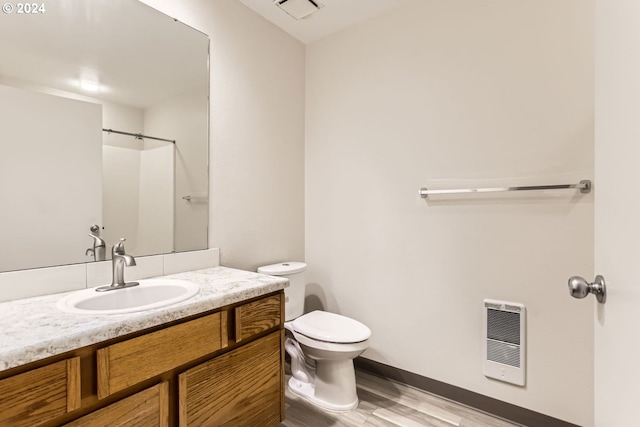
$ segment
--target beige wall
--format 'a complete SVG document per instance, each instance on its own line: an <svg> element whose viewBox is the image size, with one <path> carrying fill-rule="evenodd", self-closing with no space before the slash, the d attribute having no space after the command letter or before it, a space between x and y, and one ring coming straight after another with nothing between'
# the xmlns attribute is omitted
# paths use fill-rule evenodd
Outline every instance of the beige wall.
<svg viewBox="0 0 640 427"><path fill-rule="evenodd" d="M209 35L211 39L210 158L210 214L209 247L220 247L221 265L252 270L262 265L283 260L304 260L304 45L266 21L238 2L226 0L190 0L177 2L172 0L143 0L149 5Z"/></svg>
<svg viewBox="0 0 640 427"><path fill-rule="evenodd" d="M564 183L593 178L593 61L594 3L586 0L433 0L423 1L336 34L307 47L306 78L306 260L309 265L309 293L331 310L359 319L372 328L373 336L365 357L581 425L593 424L593 344L592 303L570 299L566 285L569 275L593 276L593 196L570 191L456 197L425 202L416 195L420 187ZM482 373L482 304L484 297L524 303L527 308L527 386L521 388L485 378Z"/></svg>
<svg viewBox="0 0 640 427"><path fill-rule="evenodd" d="M304 258L309 264L310 291L329 309L359 318L375 332L366 357L575 423L590 426L593 421L593 329L590 303L569 299L565 280L572 274L593 275L593 197L560 192L443 200L426 203L416 196L420 186L553 183L593 178L593 1L576 0L425 1L342 32L307 47L300 44L235 1L144 1L211 36L211 180L210 247L221 247L221 264L248 269L279 260ZM483 297L523 302L528 308L527 387L521 388L486 379L481 372L481 310Z"/></svg>

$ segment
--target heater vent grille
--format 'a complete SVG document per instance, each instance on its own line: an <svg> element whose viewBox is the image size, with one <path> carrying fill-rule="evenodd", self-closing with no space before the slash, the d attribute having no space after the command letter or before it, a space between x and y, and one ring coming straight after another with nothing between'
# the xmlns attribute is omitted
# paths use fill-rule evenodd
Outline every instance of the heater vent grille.
<svg viewBox="0 0 640 427"><path fill-rule="evenodd" d="M487 338L489 339L501 341L513 344L520 345L520 313L516 313L508 311L501 311L493 309L489 309L487 313Z"/></svg>
<svg viewBox="0 0 640 427"><path fill-rule="evenodd" d="M487 359L491 361L519 368L520 366L520 350L519 346L506 344L502 342L491 340L487 340Z"/></svg>
<svg viewBox="0 0 640 427"><path fill-rule="evenodd" d="M483 353L483 371L486 376L519 385L525 385L525 308L522 304L491 300L484 300Z"/></svg>

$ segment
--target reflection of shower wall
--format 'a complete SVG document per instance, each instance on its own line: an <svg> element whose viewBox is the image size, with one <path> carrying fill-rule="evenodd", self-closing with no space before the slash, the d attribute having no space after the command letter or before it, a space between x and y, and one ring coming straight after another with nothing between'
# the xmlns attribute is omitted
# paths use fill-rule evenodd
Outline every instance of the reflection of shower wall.
<svg viewBox="0 0 640 427"><path fill-rule="evenodd" d="M140 163L140 187L138 233L138 252L145 254L169 253L173 251L173 208L174 154L173 143L145 141L145 150L141 152Z"/></svg>
<svg viewBox="0 0 640 427"><path fill-rule="evenodd" d="M103 133L103 227L102 236L107 244L107 255L110 259L111 246L121 238L128 239L125 245L126 251L137 256L138 235L140 165L141 151L144 147L144 143L131 137L115 134ZM103 103L103 128L113 129L136 133L143 132L143 114L140 109L113 103Z"/></svg>
<svg viewBox="0 0 640 427"><path fill-rule="evenodd" d="M122 237L127 239L125 246L127 252L134 255L144 255L173 252L173 200L174 158L173 145L169 143L139 140L134 137L112 133L103 133L103 182L104 226L103 237L109 246ZM145 133L143 110L116 104L104 104L103 127L133 133Z"/></svg>
<svg viewBox="0 0 640 427"><path fill-rule="evenodd" d="M138 200L140 176L140 150L103 144L103 219L105 228L101 233L109 248L122 237L127 239L125 247L128 252L137 254L139 205ZM126 138L121 136L109 135L110 140L116 139L122 141Z"/></svg>
<svg viewBox="0 0 640 427"><path fill-rule="evenodd" d="M175 210L174 243L176 251L203 249L208 248L208 101L207 97L208 89L202 89L166 101L146 109L144 114L145 134L176 140L175 151L175 192L174 196ZM190 194L193 198L190 203L182 198Z"/></svg>
<svg viewBox="0 0 640 427"><path fill-rule="evenodd" d="M105 228L102 235L110 246L124 236L127 240L125 247L127 252L136 255L144 255L173 252L173 146L169 144L161 147L142 150L103 145L103 191ZM120 140L133 137L116 136Z"/></svg>
<svg viewBox="0 0 640 427"><path fill-rule="evenodd" d="M110 246L121 237L127 238L126 251L134 255L153 254L208 248L208 109L207 90L200 90L192 93L179 96L143 110L114 104L104 104L103 127L133 133L137 133L174 140L175 144L148 139L141 141L129 136L104 133L104 227L103 237ZM182 198L188 195L194 197L190 203Z"/></svg>

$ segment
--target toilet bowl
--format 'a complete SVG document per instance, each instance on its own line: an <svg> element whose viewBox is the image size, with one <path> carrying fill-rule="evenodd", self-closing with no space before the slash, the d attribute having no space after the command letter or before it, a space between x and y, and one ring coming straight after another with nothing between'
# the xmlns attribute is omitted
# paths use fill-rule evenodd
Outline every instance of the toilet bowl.
<svg viewBox="0 0 640 427"><path fill-rule="evenodd" d="M303 315L304 301L304 272L307 264L294 262L265 266L258 269L259 273L289 278L290 285L285 291L285 327L287 334L285 341L285 349L291 357L291 366L292 376L288 383L289 389L295 394L323 409L334 412L350 411L358 406L353 359L362 353L369 346L370 329L362 323L348 317L324 311L314 311Z"/></svg>

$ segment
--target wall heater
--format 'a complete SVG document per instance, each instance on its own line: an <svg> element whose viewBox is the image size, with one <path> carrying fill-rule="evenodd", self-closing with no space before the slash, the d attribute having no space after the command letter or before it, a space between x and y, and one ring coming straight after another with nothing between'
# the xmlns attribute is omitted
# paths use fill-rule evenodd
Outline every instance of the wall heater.
<svg viewBox="0 0 640 427"><path fill-rule="evenodd" d="M525 351L526 347L525 336L525 308L523 304L485 299L484 303L483 340L483 372L485 376L507 382L523 386L525 385Z"/></svg>

